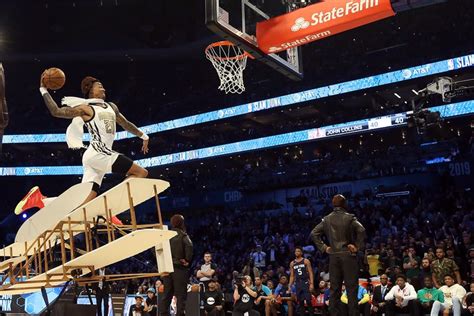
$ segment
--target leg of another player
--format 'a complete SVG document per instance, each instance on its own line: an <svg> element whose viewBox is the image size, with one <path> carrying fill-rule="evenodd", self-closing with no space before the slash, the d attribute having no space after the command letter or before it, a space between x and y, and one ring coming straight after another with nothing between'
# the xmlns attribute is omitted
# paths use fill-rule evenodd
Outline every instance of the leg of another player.
<svg viewBox="0 0 474 316"><path fill-rule="evenodd" d="M294 316L294 310L295 302L293 301L288 301L288 316Z"/></svg>

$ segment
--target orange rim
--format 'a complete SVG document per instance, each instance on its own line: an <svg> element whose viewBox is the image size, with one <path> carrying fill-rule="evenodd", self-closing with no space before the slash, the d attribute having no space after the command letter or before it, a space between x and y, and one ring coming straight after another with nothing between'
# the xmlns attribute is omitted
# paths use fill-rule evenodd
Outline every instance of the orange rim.
<svg viewBox="0 0 474 316"><path fill-rule="evenodd" d="M216 56L206 53L212 48L213 48L225 46L236 46L236 45L229 41L220 41L212 43L206 47L205 52L209 57L213 59L225 61L228 60L241 60L247 57L252 58L250 59L255 59L252 55L245 51L241 54L234 56L230 57L226 57Z"/></svg>

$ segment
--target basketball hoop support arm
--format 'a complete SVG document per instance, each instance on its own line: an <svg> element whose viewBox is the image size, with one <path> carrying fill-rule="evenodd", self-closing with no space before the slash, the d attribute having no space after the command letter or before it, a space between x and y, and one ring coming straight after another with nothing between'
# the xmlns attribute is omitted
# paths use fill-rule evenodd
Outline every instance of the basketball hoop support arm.
<svg viewBox="0 0 474 316"><path fill-rule="evenodd" d="M291 63L278 55L274 54L266 54L261 51L253 38L225 22L219 19L219 0L206 0L205 15L205 23L208 28L216 34L240 47L256 59L279 72L285 76L295 81L299 81L303 79L302 66L300 57L297 59L298 65L293 64L294 60ZM253 5L248 7L253 10L255 6ZM248 0L240 0L244 1L248 2Z"/></svg>

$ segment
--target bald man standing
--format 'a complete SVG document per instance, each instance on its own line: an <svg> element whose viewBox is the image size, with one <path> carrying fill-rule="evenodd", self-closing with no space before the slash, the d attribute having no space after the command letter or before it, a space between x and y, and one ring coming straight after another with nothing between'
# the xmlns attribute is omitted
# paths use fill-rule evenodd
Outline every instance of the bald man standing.
<svg viewBox="0 0 474 316"><path fill-rule="evenodd" d="M185 313L185 308L187 292L187 285L190 277L189 272L191 262L193 254L193 245L191 240L186 232L184 217L180 214L176 214L171 217L170 222L172 229L177 232L177 235L170 239L170 245L173 263L174 272L162 277L164 290L162 294L160 294L160 302L158 305L158 311L160 316L170 316L169 309L173 296L176 296L176 303L177 307L176 316L183 316Z"/></svg>
<svg viewBox="0 0 474 316"><path fill-rule="evenodd" d="M321 222L315 227L311 233L311 238L321 252L329 254L330 295L329 313L333 316L338 316L342 314L340 297L342 293L342 284L344 280L347 293L349 316L354 316L358 315L358 302L357 298L358 290L358 263L356 253L364 248L365 229L353 214L348 213L348 204L346 199L343 195L339 194L334 196L332 200L333 210L329 215L325 216ZM329 242L329 246L325 244L321 238L324 233Z"/></svg>

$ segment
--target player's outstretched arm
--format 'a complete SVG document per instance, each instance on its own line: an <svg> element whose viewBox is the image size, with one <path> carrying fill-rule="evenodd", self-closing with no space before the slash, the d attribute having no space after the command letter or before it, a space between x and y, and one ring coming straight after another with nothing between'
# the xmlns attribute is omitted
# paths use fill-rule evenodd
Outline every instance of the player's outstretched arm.
<svg viewBox="0 0 474 316"><path fill-rule="evenodd" d="M60 108L49 93L43 82L44 73L42 73L40 81L40 91L43 97L45 103L48 109L52 116L59 118L71 119L75 117L81 117L85 120L92 117L93 113L91 107L85 104L74 107L62 107Z"/></svg>
<svg viewBox="0 0 474 316"><path fill-rule="evenodd" d="M119 125L125 130L129 132L138 137L141 137L144 133L138 129L136 125L126 119L122 113L119 110L116 104L109 102L109 103L113 109L116 114L116 120Z"/></svg>
<svg viewBox="0 0 474 316"><path fill-rule="evenodd" d="M149 137L143 132L139 129L138 129L136 125L126 119L124 115L120 112L116 104L109 102L109 103L113 109L116 114L116 120L119 125L125 130L129 132L138 137L143 139L143 145L141 150L144 154L148 153L149 149L148 150Z"/></svg>
<svg viewBox="0 0 474 316"><path fill-rule="evenodd" d="M59 118L71 119L75 117L79 117L90 116L86 109L86 105L81 105L74 107L63 107L59 108L54 100L49 93L46 92L43 96L43 98L48 109L52 116Z"/></svg>

